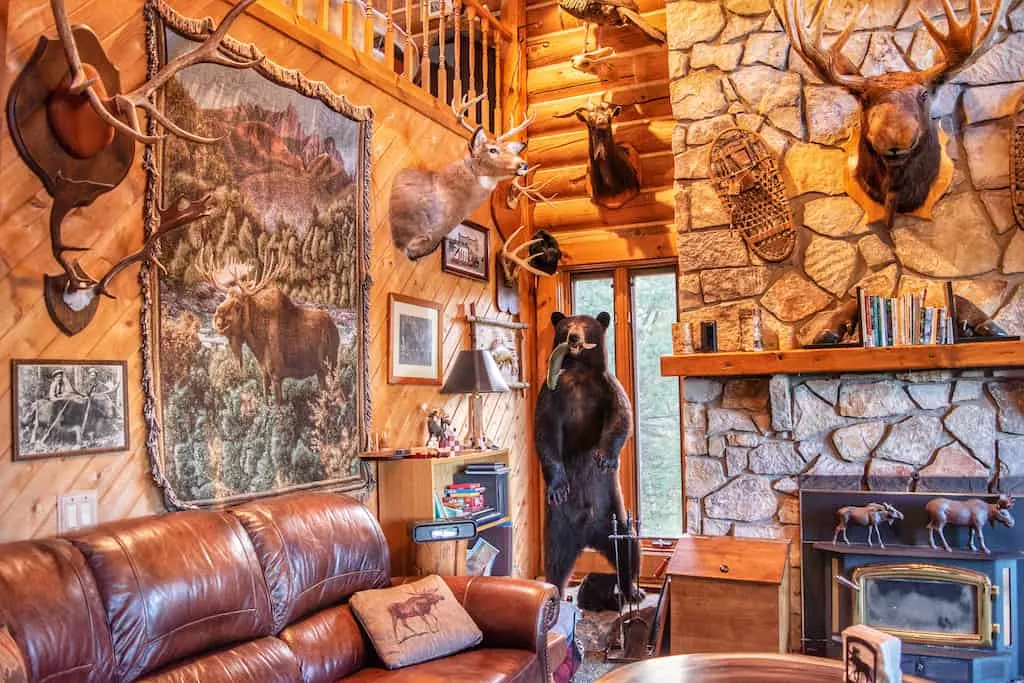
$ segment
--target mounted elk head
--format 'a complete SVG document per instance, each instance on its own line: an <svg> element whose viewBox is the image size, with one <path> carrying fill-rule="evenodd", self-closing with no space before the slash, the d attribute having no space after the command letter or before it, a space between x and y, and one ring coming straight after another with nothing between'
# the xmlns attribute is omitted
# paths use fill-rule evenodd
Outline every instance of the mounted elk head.
<svg viewBox="0 0 1024 683"><path fill-rule="evenodd" d="M860 191L851 186L851 195L863 203L870 220L885 218L887 226L891 227L896 213L912 213L930 219L931 209L951 179L952 165L942 148L939 130L930 113L932 98L937 88L972 63L994 43L1006 12L1007 0L994 0L990 18L979 34L980 0L970 0L969 17L961 23L948 0L942 1L949 30L944 34L920 8L919 13L925 29L938 46L941 56L933 67L906 72L894 72L866 78L842 52L861 14L856 14L828 48L822 45L823 28L831 0L823 0L809 23L804 22L802 0L782 0L784 24L793 48L824 83L843 88L855 96L861 104L859 140L851 142L852 174Z"/></svg>
<svg viewBox="0 0 1024 683"><path fill-rule="evenodd" d="M588 162L587 181L588 191L594 204L607 208L619 209L639 194L641 182L638 155L633 148L615 142L612 125L615 117L621 112L621 106L605 101L603 94L601 99L595 104L591 99L586 107L578 107L574 111L555 115L556 119L575 116L588 127Z"/></svg>
<svg viewBox="0 0 1024 683"><path fill-rule="evenodd" d="M102 279L92 278L67 252L88 250L62 241L62 221L72 209L87 206L123 182L134 160L136 141L152 145L165 137L144 132L137 110L144 111L154 125L169 134L197 143L211 143L217 140L185 130L161 113L153 96L181 70L198 62L210 62L241 69L254 65L255 61L237 59L223 52L222 43L232 23L256 0L239 0L204 43L169 62L132 92L122 92L118 70L110 61L95 34L88 27L72 26L63 0L49 0L60 40L43 37L12 87L6 106L11 134L19 154L38 177L54 200L50 216L51 251L63 274L44 277L44 297L52 319L69 336L81 331L94 317L100 294L109 295L109 281L132 263L152 259L160 236L209 214L213 207L209 196L193 203L183 199L169 210L159 210L160 222L142 250L118 262Z"/></svg>
<svg viewBox="0 0 1024 683"><path fill-rule="evenodd" d="M468 113L487 93L473 99L463 96L460 106L452 102L452 110L460 124L472 133L469 143L469 155L438 171L405 168L397 174L391 191L389 214L394 245L415 261L435 251L444 237L483 203L501 180L526 176L531 170L521 155L527 143L512 140L532 123L533 117L527 117L522 123L493 138L481 127L471 125L466 119Z"/></svg>

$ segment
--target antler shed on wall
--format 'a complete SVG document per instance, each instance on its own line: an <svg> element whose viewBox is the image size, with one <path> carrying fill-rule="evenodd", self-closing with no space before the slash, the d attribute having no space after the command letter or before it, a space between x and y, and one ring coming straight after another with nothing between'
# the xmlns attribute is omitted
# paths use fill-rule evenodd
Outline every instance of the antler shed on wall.
<svg viewBox="0 0 1024 683"><path fill-rule="evenodd" d="M93 319L100 294L109 296L110 281L134 263L152 259L161 237L211 213L213 204L209 196L193 201L181 197L169 209L159 211L160 224L141 250L117 262L101 279L92 278L68 253L86 250L63 241L62 220L73 209L86 206L122 183L134 161L135 143L154 144L169 135L203 145L219 140L187 130L168 118L158 107L155 96L180 70L201 62L241 69L253 66L258 60L241 59L223 49L229 28L255 0L240 0L201 44L170 61L136 89L122 93L119 71L108 57L96 35L88 27L71 25L64 0L49 0L58 35L56 40L43 36L11 89L7 105L12 138L23 160L36 173L54 200L50 218L51 251L63 273L44 277L44 295L52 320L69 336L81 331ZM146 133L138 113L141 109L164 134Z"/></svg>

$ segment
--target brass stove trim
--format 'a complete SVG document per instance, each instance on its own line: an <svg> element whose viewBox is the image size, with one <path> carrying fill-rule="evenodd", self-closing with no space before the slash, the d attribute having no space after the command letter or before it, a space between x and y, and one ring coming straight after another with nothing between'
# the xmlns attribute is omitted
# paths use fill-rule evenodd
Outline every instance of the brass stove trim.
<svg viewBox="0 0 1024 683"><path fill-rule="evenodd" d="M877 626L873 627L909 642L931 645L977 647L992 647L994 628L992 613L994 596L992 581L984 574L963 568L916 563L902 564L871 565L854 569L851 580L860 587L853 600L853 624L864 624L863 617L866 610L866 596L865 581L872 579L918 579L970 585L976 587L978 594L976 621L978 625L978 634L954 634L900 629Z"/></svg>

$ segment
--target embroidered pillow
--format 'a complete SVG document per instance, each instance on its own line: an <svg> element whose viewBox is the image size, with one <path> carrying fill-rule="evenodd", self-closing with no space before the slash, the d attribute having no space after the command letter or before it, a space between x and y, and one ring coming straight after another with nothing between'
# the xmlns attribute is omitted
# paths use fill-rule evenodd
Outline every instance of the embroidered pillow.
<svg viewBox="0 0 1024 683"><path fill-rule="evenodd" d="M389 670L446 656L477 645L482 641L482 632L440 577L432 575L415 582L386 589L366 590L354 594L350 600L351 609L369 636L379 657Z"/></svg>
<svg viewBox="0 0 1024 683"><path fill-rule="evenodd" d="M22 655L15 641L6 627L0 627L0 682L7 683L27 683L28 679L26 668Z"/></svg>

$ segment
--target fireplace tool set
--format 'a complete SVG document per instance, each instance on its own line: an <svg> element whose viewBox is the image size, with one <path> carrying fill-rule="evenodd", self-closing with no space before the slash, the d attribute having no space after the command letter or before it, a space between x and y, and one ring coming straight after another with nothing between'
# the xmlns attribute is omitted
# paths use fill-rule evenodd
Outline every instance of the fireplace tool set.
<svg viewBox="0 0 1024 683"><path fill-rule="evenodd" d="M619 615L614 624L605 653L606 661L615 663L632 662L658 656L666 614L666 591L663 583L656 608L639 609L639 601L634 601L619 588L617 596ZM612 515L612 532L608 538L613 542L616 576L632 576L640 561L639 545L640 537L640 522L628 511L625 532L620 531L617 517ZM628 549L624 559L619 549L622 541Z"/></svg>

